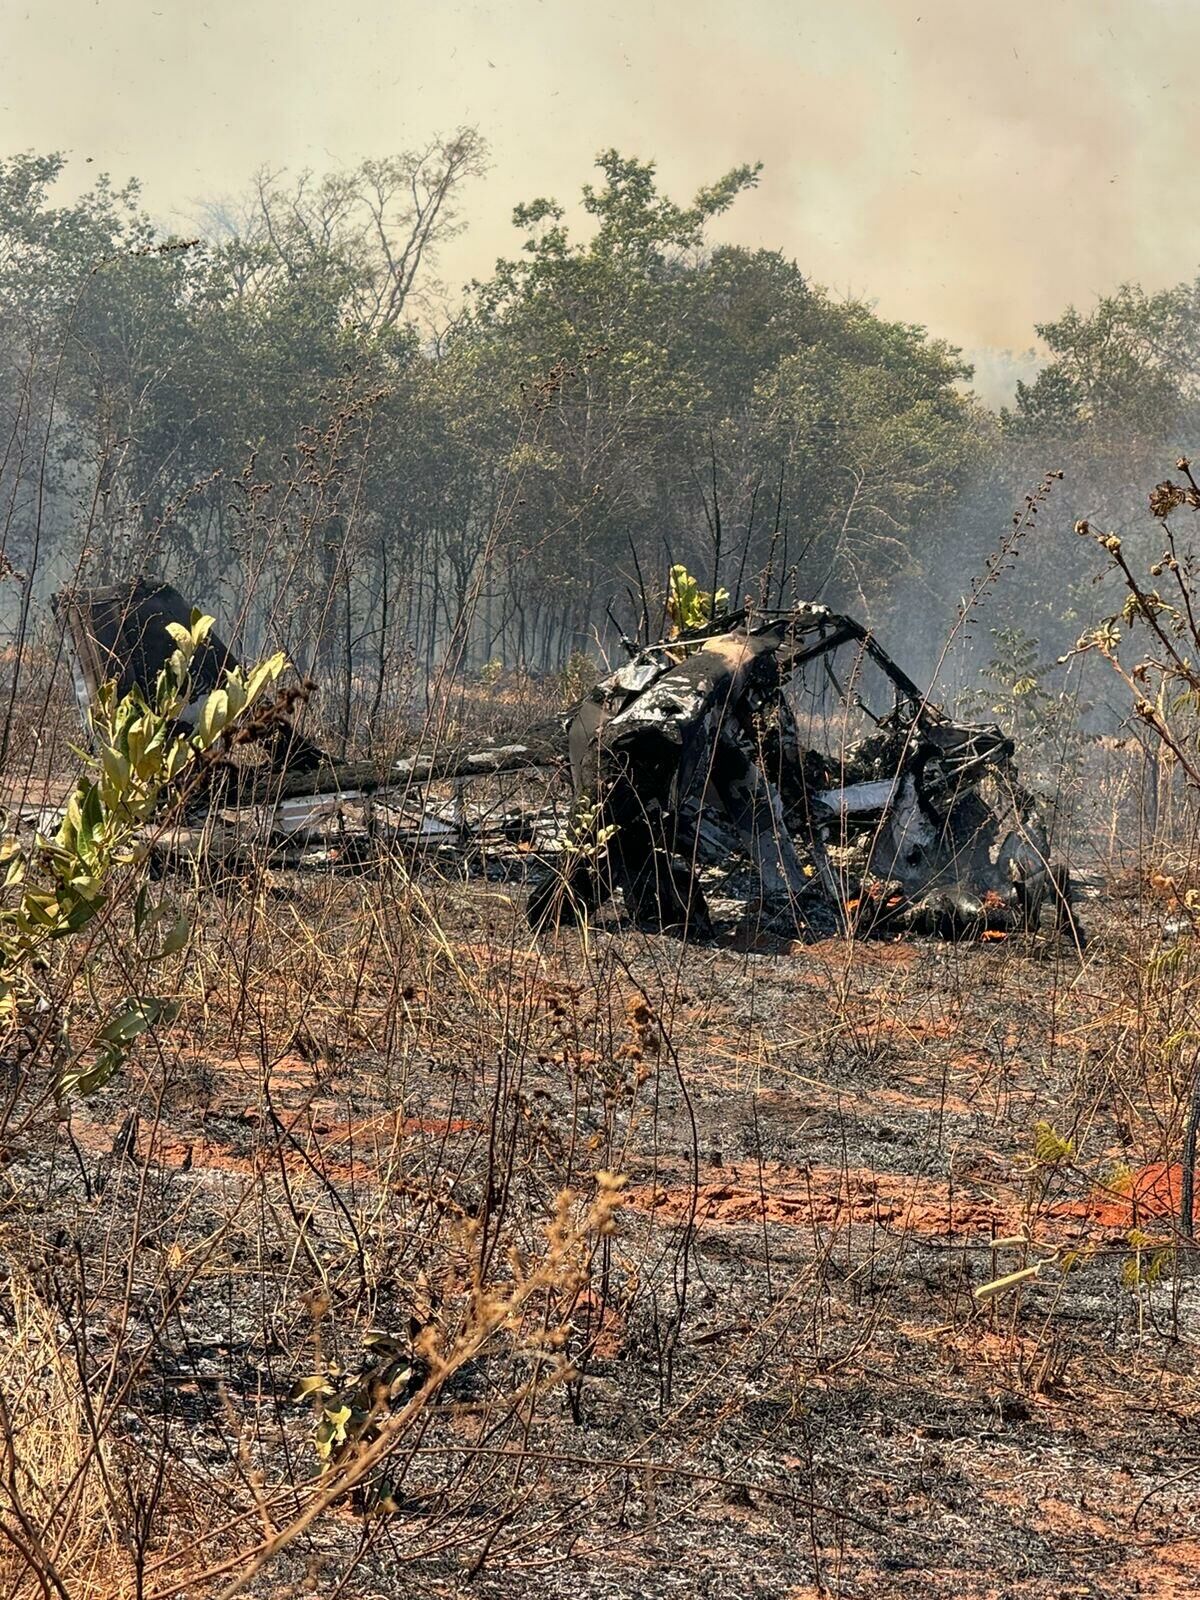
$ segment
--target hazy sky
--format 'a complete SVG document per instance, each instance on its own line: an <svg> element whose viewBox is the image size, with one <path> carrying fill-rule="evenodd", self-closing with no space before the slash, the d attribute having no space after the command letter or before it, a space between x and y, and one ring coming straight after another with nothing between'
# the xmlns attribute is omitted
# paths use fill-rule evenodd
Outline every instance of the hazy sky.
<svg viewBox="0 0 1200 1600"><path fill-rule="evenodd" d="M1199 118L1200 0L542 0L470 3L356 0L0 0L0 151L66 149L80 185L99 169L143 178L146 206L162 220L185 226L201 202L239 192L257 165L322 167L405 147L469 121L491 142L492 172L464 201L472 226L443 258L442 273L453 285L483 271L516 240L508 220L514 202L542 194L573 198L602 146L657 159L664 184L682 197L736 162L762 160L762 185L728 216L723 237L785 249L815 281L872 299L885 314L921 323L984 356L984 385L992 350L1027 350L1035 324L1133 277L1156 287L1200 271L1200 215L1192 190Z"/></svg>

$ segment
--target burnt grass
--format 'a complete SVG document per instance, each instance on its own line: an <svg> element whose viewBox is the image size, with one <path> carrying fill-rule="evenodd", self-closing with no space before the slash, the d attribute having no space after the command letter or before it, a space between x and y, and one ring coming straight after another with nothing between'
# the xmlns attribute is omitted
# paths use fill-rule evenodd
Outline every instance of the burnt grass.
<svg viewBox="0 0 1200 1600"><path fill-rule="evenodd" d="M204 1575L296 1514L316 1470L311 1405L288 1398L298 1376L361 1360L363 1332L462 1317L474 1258L503 1283L516 1249L534 1256L560 1190L587 1197L601 1168L626 1179L615 1233L595 1243L588 1280L544 1301L570 1374L544 1386L529 1329L501 1336L453 1374L398 1442L389 1516L343 1502L307 1529L247 1586L255 1594L1094 1596L1194 1594L1200 1553L1200 1289L1176 1225L1178 1125L1167 1086L1146 1055L1143 974L1162 918L1135 896L1093 894L1080 908L1092 938L1084 954L1054 937L955 946L933 940L797 942L744 921L705 947L645 935L617 917L534 944L523 926L519 886L421 877L419 886L280 874L203 896L201 947L181 969L184 1014L125 1077L60 1118L35 1120L6 1145L5 1263L48 1309L58 1364L94 1397L61 1426L104 1431L115 1506L79 1595L127 1585L138 1505L149 1522L143 1593L217 1594L225 1578ZM1042 1259L1040 1275L981 1303L977 1286Z"/></svg>

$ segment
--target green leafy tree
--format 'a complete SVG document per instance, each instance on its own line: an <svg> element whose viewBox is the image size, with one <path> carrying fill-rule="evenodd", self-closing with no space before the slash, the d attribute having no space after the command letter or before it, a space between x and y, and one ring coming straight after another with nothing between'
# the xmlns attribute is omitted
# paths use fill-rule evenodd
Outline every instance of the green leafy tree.
<svg viewBox="0 0 1200 1600"><path fill-rule="evenodd" d="M1200 398L1200 281L1150 294L1136 284L1125 284L1114 294L1102 297L1089 314L1070 307L1059 320L1039 325L1037 331L1051 351L1051 360L1032 384L1018 383L1016 406L1005 418L1011 431L1045 437L1056 432L1068 439L1116 432L1154 440L1168 439L1195 426Z"/></svg>

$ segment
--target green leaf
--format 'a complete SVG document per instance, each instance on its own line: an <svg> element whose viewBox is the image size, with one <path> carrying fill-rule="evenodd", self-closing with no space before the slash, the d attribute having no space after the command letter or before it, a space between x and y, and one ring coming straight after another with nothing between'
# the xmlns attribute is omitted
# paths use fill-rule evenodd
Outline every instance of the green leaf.
<svg viewBox="0 0 1200 1600"><path fill-rule="evenodd" d="M92 921L102 908L104 900L80 895L69 906L63 909L62 920L52 937L59 938L81 931L88 923Z"/></svg>
<svg viewBox="0 0 1200 1600"><path fill-rule="evenodd" d="M347 1435L346 1425L350 1422L353 1414L351 1408L347 1405L343 1404L335 1408L326 1408L325 1416L332 1428L332 1438L339 1443L345 1442Z"/></svg>
<svg viewBox="0 0 1200 1600"><path fill-rule="evenodd" d="M226 691L222 689L214 689L208 696L196 722L196 736L201 749L207 749L228 723L229 715L229 700Z"/></svg>
<svg viewBox="0 0 1200 1600"><path fill-rule="evenodd" d="M406 1344L385 1329L373 1328L366 1331L362 1337L362 1343L365 1349L381 1355L395 1356L400 1355Z"/></svg>
<svg viewBox="0 0 1200 1600"><path fill-rule="evenodd" d="M192 755L191 747L184 738L180 737L174 743L168 752L163 768L164 782L172 783L190 760Z"/></svg>
<svg viewBox="0 0 1200 1600"><path fill-rule="evenodd" d="M90 782L83 793L79 838L79 848L90 855L94 852L96 840L104 825L104 806L98 785Z"/></svg>
<svg viewBox="0 0 1200 1600"><path fill-rule="evenodd" d="M289 1391L289 1399L293 1401L300 1401L314 1395L332 1395L334 1391L327 1376L322 1374L317 1374L301 1378L295 1382Z"/></svg>
<svg viewBox="0 0 1200 1600"><path fill-rule="evenodd" d="M76 1092L85 1096L95 1092L107 1084L124 1060L125 1052L114 1046L109 1046L101 1051L89 1066L76 1068L63 1074L59 1081L58 1092L62 1097Z"/></svg>
<svg viewBox="0 0 1200 1600"><path fill-rule="evenodd" d="M192 609L191 616L191 627L190 636L193 643L197 647L207 640L215 623L215 617L200 612L197 607Z"/></svg>
<svg viewBox="0 0 1200 1600"><path fill-rule="evenodd" d="M151 959L159 960L184 949L188 943L192 930L191 920L182 912L176 920L157 955Z"/></svg>
<svg viewBox="0 0 1200 1600"><path fill-rule="evenodd" d="M1071 1163L1075 1157L1075 1143L1058 1135L1050 1124L1040 1120L1035 1127L1035 1157L1039 1164L1049 1166Z"/></svg>
<svg viewBox="0 0 1200 1600"><path fill-rule="evenodd" d="M126 1002L125 1008L110 1020L101 1031L100 1039L113 1044L128 1044L157 1022L162 1021L169 1023L178 1015L180 1007L176 1002L166 1001L153 997Z"/></svg>
<svg viewBox="0 0 1200 1600"><path fill-rule="evenodd" d="M247 704L253 704L265 688L279 679L287 668L288 662L283 652L276 652L252 670L247 681Z"/></svg>
<svg viewBox="0 0 1200 1600"><path fill-rule="evenodd" d="M33 927L44 929L57 925L59 910L57 894L30 890L25 893L22 899L19 915L23 915Z"/></svg>
<svg viewBox="0 0 1200 1600"><path fill-rule="evenodd" d="M227 718L231 720L243 710L247 703L247 695L245 686L239 674L232 672L226 675L224 688L227 704Z"/></svg>
<svg viewBox="0 0 1200 1600"><path fill-rule="evenodd" d="M109 745L102 745L99 754L102 770L117 795L122 794L128 784L131 769L129 761L121 752Z"/></svg>

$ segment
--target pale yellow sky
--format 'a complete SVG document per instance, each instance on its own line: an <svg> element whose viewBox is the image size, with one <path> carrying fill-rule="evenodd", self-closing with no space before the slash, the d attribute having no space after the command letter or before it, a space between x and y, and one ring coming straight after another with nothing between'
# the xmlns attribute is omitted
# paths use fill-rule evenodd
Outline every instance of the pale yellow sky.
<svg viewBox="0 0 1200 1600"><path fill-rule="evenodd" d="M543 193L571 200L604 145L658 160L664 184L683 196L738 161L763 160L762 185L723 224L724 237L782 248L817 282L874 299L883 313L922 323L968 348L1027 349L1036 323L1133 277L1157 287L1200 271L1200 209L1194 203L1200 72L1200 0L656 0L441 0L352 0L340 7L321 0L0 0L0 151L65 148L81 184L99 169L143 178L146 204L159 218L184 226L202 202L238 192L257 165L319 167L402 148L466 121L477 125L492 145L492 172L464 201L472 227L443 258L443 276L457 285L512 248L511 205Z"/></svg>

